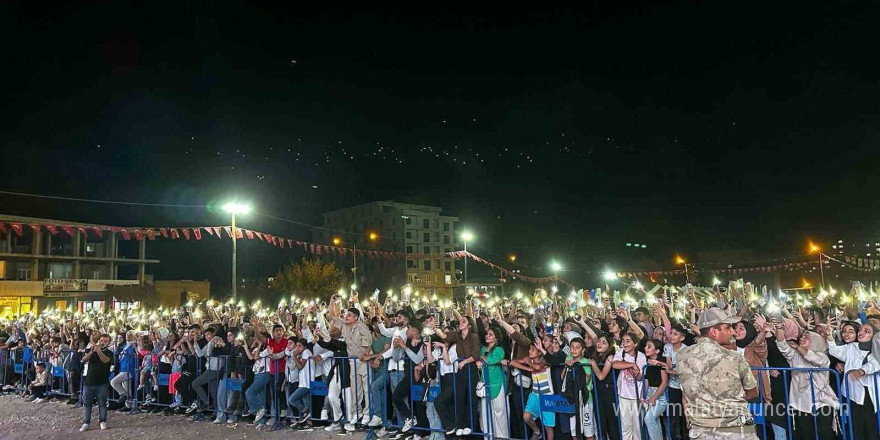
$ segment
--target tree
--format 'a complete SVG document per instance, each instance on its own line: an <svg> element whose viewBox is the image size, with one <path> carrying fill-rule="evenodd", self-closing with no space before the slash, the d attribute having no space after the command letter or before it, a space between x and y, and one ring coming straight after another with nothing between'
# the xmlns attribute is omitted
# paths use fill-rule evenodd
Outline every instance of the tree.
<svg viewBox="0 0 880 440"><path fill-rule="evenodd" d="M319 259L312 260L304 258L298 263L290 263L283 266L277 273L271 285L274 290L290 294L302 296L321 296L337 292L343 285L344 279L342 273L333 262L324 262Z"/></svg>

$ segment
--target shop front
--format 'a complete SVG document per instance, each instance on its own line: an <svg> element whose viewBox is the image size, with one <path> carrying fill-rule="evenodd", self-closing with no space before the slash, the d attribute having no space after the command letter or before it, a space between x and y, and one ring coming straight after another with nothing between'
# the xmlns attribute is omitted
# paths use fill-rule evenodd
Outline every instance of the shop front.
<svg viewBox="0 0 880 440"><path fill-rule="evenodd" d="M16 316L20 316L36 310L38 301L43 296L43 286L41 282L37 281L20 281L2 280L0 283L0 318L9 319Z"/></svg>

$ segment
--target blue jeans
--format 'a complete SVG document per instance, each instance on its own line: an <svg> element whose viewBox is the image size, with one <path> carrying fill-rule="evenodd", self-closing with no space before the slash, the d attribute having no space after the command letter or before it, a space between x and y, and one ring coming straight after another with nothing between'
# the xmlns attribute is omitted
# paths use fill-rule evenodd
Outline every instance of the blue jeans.
<svg viewBox="0 0 880 440"><path fill-rule="evenodd" d="M290 405L298 411L300 415L308 414L309 410L310 402L310 389L305 387L298 387L288 398L288 404Z"/></svg>
<svg viewBox="0 0 880 440"><path fill-rule="evenodd" d="M426 407L426 415L429 422L429 426L432 430L429 437L430 440L443 440L445 437L444 433L442 432L443 426L439 416L435 409L434 402L427 402Z"/></svg>
<svg viewBox="0 0 880 440"><path fill-rule="evenodd" d="M226 380L225 378L220 378L218 381L218 386L216 396L215 406L216 418L222 421L226 420L226 411L228 399L227 393Z"/></svg>
<svg viewBox="0 0 880 440"><path fill-rule="evenodd" d="M106 422L107 418L107 409L108 387L106 383L101 385L85 385L84 388L83 406L84 408L83 425L89 425L91 421L92 407L94 401L97 401L99 416L99 422Z"/></svg>
<svg viewBox="0 0 880 440"><path fill-rule="evenodd" d="M665 395L661 394L654 405L645 409L644 412L644 422L646 426L650 440L663 440L662 427L660 423L660 417L666 414L667 400ZM646 394L649 398L656 392L656 388L652 387L649 387Z"/></svg>
<svg viewBox="0 0 880 440"><path fill-rule="evenodd" d="M787 436L787 428L785 427L774 424L771 424L772 430L774 437L775 440L786 440Z"/></svg>
<svg viewBox="0 0 880 440"><path fill-rule="evenodd" d="M392 394L397 387L404 378L405 376L403 371L395 370L393 371L389 371L388 375L390 379ZM397 424L402 425L405 420L403 413L395 407L395 412L397 419Z"/></svg>
<svg viewBox="0 0 880 440"><path fill-rule="evenodd" d="M248 409L251 413L255 413L261 409L265 409L266 393L266 388L272 377L272 375L268 373L260 373L255 375L253 382L245 393ZM265 415L262 420L262 423L265 423ZM260 423L259 419L254 423Z"/></svg>
<svg viewBox="0 0 880 440"><path fill-rule="evenodd" d="M379 372L371 371L372 377L372 382L370 385L370 415L384 419L387 413L387 402L385 396L385 392L388 382L389 375L387 369L383 369Z"/></svg>

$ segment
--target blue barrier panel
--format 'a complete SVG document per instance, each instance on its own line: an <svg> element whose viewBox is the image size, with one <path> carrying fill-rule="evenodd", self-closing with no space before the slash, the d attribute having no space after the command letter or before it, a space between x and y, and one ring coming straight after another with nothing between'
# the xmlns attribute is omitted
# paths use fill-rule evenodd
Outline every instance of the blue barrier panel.
<svg viewBox="0 0 880 440"><path fill-rule="evenodd" d="M763 402L759 403L748 403L749 411L752 416L754 420L755 424L762 425L765 423L764 416L764 406Z"/></svg>
<svg viewBox="0 0 880 440"><path fill-rule="evenodd" d="M541 411L565 414L575 414L575 410L574 405L565 398L557 395L541 395L540 397Z"/></svg>
<svg viewBox="0 0 880 440"><path fill-rule="evenodd" d="M310 386L311 394L314 396L326 396L329 394L328 385L325 381L311 381Z"/></svg>
<svg viewBox="0 0 880 440"><path fill-rule="evenodd" d="M59 366L55 366L53 367L52 368L52 376L54 377L61 378L65 377L65 373L63 367Z"/></svg>
<svg viewBox="0 0 880 440"><path fill-rule="evenodd" d="M168 386L170 382L170 374L157 374L157 384L160 386Z"/></svg>
<svg viewBox="0 0 880 440"><path fill-rule="evenodd" d="M21 363L17 363L15 364L14 365L14 370L15 374L22 374L24 370L23 368L23 364Z"/></svg>
<svg viewBox="0 0 880 440"><path fill-rule="evenodd" d="M243 386L244 380L242 379L235 379L229 378L224 380L226 380L226 387L228 391L241 391Z"/></svg>

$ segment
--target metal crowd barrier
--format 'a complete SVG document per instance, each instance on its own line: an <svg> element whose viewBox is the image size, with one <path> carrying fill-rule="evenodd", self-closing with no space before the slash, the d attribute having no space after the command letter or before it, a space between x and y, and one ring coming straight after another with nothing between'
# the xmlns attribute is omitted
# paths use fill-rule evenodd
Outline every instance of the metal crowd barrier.
<svg viewBox="0 0 880 440"><path fill-rule="evenodd" d="M358 364L360 360L354 357L331 357L335 377L323 377L323 371L310 371L307 377L315 377L306 387L299 383L297 388L308 388L308 421L325 422L356 423L365 413L371 416L380 412L383 428L400 428L403 420L393 421L394 405L388 405L388 396L403 380L393 387L390 374L379 403L371 396L372 386L377 379L372 368L368 365L363 396L359 395ZM84 379L80 368L79 389L73 389L71 376L77 369L63 369L69 356L74 356L74 350L62 350L59 365L51 366L48 355L34 353L30 347L15 350L0 350L1 385L10 385L16 380L20 381L15 390L27 390L27 371L37 361L45 361L52 377L46 394L73 397L79 395L81 403ZM819 440L819 426L814 375L828 373L840 391L837 397L841 407L834 412L839 416L842 440L854 440L852 408L849 404L851 371L845 373L843 383L837 370L826 368L751 367L753 371L769 373L776 370L783 375L785 402L772 402L771 410L778 412L781 404L785 415L787 438L793 438L794 428L789 398L789 376L796 373L809 374L813 428ZM244 360L241 356L217 355L222 365L216 379L205 384L210 401L206 407L196 393L188 392L198 405L194 417L198 421L202 409L221 415L236 417L241 408L248 407L245 384L250 373L245 368L246 362L239 362L238 378L231 377L231 359ZM455 359L452 374L453 399L459 404L466 403L468 408L468 425L474 436L495 437L498 430L492 416L490 368L503 368L498 364L482 366L482 378L487 397L476 397L470 388L464 400L458 394L458 363L463 359ZM131 412L138 412L139 404L169 408L175 406L173 401L178 399L167 391L171 374L158 372L158 364L153 364L149 379L159 390L154 392L152 385L138 390L143 358L137 353L129 371ZM599 403L609 397L600 391L596 372L592 370L592 419L595 423L597 439L619 438L622 433L617 370L613 369L601 383L611 385L617 432L608 432L609 426L603 426L609 419L600 409L606 406ZM279 359L273 359L272 372L266 385L268 394L262 405L268 401L274 423L271 430L282 428L281 408L286 408L286 417L292 420L294 410L288 402L289 385ZM408 374L410 390L406 397L411 418L417 421L416 408L423 405L427 408L440 393L439 372L422 383L414 382L414 364L406 356L404 376ZM530 430L520 414L511 415L511 402L518 399L520 408L525 409L530 390L515 383L512 391L508 386L514 368L510 366L500 386L499 396L503 396L507 432L509 437L516 417L520 418L523 437L527 438ZM331 382L338 381L339 401L340 414L335 414L332 406L328 409L329 419L318 418L314 411L327 406ZM767 439L770 422L765 419L767 405L762 401L750 406L759 428ZM567 426L565 418L579 410L569 403L551 408L562 422L554 428L560 430ZM642 380L633 381L634 391L640 401L649 397L646 374L650 365L642 368ZM669 388L668 383L663 393L667 405L662 415L665 429L664 437L669 438L671 432ZM441 433L451 428L442 425L431 427L431 416L428 427L413 425L413 431L428 433ZM195 364L195 375L190 378L188 386L203 373L200 359L192 355L186 360ZM649 438L643 408L639 403L639 428L644 439ZM880 396L879 372L871 374L874 396ZM473 417L475 405L482 406L485 427ZM550 366L551 376L559 377L562 366ZM239 403L231 405L229 399L236 391L241 395ZM342 373L349 376L349 386L342 389ZM764 396L763 380L758 380L759 396ZM880 413L875 412L876 429L880 429ZM468 383L473 383L471 374L474 368L467 368ZM116 349L113 364L119 366ZM115 369L111 373L111 379L121 372ZM119 397L111 387L111 399ZM371 427L368 437L376 435ZM350 420L349 414L354 414L357 420ZM573 374L578 375L581 369L575 368ZM312 368L313 361L309 361L306 368ZM540 410L542 418L545 408L543 404ZM545 437L547 428L541 423ZM554 383L555 395L560 392ZM387 368L380 374L389 375ZM286 392L280 393L282 384ZM247 408L253 414L255 408Z"/></svg>

